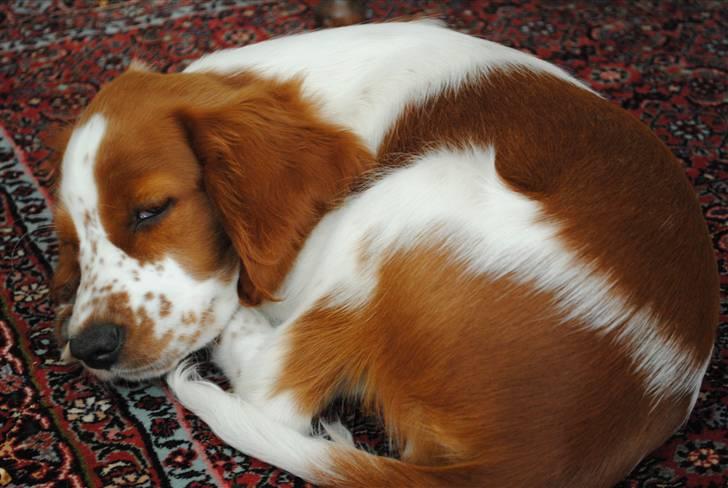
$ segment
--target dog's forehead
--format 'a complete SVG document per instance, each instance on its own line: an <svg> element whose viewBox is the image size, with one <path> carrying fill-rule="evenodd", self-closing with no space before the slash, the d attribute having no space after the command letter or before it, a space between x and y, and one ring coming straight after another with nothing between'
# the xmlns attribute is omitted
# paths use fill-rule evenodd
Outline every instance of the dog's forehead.
<svg viewBox="0 0 728 488"><path fill-rule="evenodd" d="M102 115L97 113L90 117L73 131L64 154L61 167L60 200L69 214L74 224L79 239L83 241L92 226L92 220L98 209L98 190L95 175L95 170L101 144L106 133L108 124L106 118Z"/></svg>

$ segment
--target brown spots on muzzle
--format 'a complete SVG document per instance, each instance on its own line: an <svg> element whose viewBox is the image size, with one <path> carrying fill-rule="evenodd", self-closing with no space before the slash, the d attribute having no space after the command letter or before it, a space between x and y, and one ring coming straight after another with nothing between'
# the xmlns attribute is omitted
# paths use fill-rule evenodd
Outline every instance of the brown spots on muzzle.
<svg viewBox="0 0 728 488"><path fill-rule="evenodd" d="M159 317L166 317L170 315L172 308L172 303L164 294L160 294L159 297L160 306L159 311Z"/></svg>
<svg viewBox="0 0 728 488"><path fill-rule="evenodd" d="M193 325L197 323L197 316L194 311L189 311L187 312L183 312L181 317L181 321L183 325Z"/></svg>
<svg viewBox="0 0 728 488"><path fill-rule="evenodd" d="M196 331L195 333L189 335L185 335L180 338L181 341L191 346L196 343L200 336L201 336L201 332L200 331Z"/></svg>
<svg viewBox="0 0 728 488"><path fill-rule="evenodd" d="M167 349L173 337L173 331L168 331L158 338L154 330L155 324L146 307L142 305L133 310L128 292L114 292L104 298L96 297L97 302L94 311L84 325L86 327L93 323L111 323L123 326L125 333L125 340L121 356L117 365L123 369L141 368L157 362L163 355ZM172 303L168 301L170 308Z"/></svg>
<svg viewBox="0 0 728 488"><path fill-rule="evenodd" d="M215 323L214 300L209 306L200 313L190 310L181 312L180 319L181 323L188 328L195 326L201 329L210 326ZM195 335L195 337L199 336L199 330Z"/></svg>
<svg viewBox="0 0 728 488"><path fill-rule="evenodd" d="M215 319L213 308L213 304L211 303L208 308L203 311L200 317L200 326L205 327L214 323Z"/></svg>

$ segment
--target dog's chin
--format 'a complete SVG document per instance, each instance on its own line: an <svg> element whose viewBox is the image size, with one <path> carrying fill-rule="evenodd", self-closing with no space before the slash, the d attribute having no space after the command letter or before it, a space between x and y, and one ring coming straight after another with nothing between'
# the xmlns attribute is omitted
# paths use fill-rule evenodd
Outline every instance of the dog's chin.
<svg viewBox="0 0 728 488"><path fill-rule="evenodd" d="M104 382L110 382L115 380L138 381L148 380L158 378L173 370L182 358L175 358L165 361L158 361L153 364L139 368L126 368L122 365L116 366L112 366L109 370L92 368L81 361L71 357L67 344L62 350L59 362L60 364L69 365L75 364L79 365L92 376Z"/></svg>
<svg viewBox="0 0 728 488"><path fill-rule="evenodd" d="M118 367L113 367L108 370L96 369L84 365L84 368L92 375L98 379L105 382L112 382L116 380L133 381L135 382L155 379L160 377L173 370L181 359L176 359L173 361L167 361L163 364L156 364L151 366L140 368L131 368L127 369L122 366Z"/></svg>

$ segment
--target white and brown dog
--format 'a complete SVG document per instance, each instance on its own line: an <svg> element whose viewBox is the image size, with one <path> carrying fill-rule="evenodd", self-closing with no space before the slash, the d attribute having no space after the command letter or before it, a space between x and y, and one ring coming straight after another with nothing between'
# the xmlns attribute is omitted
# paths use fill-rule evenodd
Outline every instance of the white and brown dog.
<svg viewBox="0 0 728 488"><path fill-rule="evenodd" d="M677 160L643 124L554 66L514 50L424 22L361 25L293 36L207 55L179 74L157 74L136 66L102 89L71 130L61 162L56 219L62 247L55 282L67 351L101 378L146 378L165 374L178 399L232 446L316 483L352 486L466 485L583 487L612 485L684 422L695 401L712 348L718 313L718 284L711 244L694 194ZM402 459L379 457L355 448L341 429L332 429L333 441L310 435L311 420L337 395L353 395L382 417ZM220 336L215 358L234 384L234 395L195 377L179 360Z"/></svg>

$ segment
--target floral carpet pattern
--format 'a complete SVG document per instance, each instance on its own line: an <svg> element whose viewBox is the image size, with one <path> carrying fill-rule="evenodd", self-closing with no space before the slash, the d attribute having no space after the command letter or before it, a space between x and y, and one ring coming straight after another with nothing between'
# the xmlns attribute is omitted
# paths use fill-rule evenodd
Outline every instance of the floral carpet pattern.
<svg viewBox="0 0 728 488"><path fill-rule="evenodd" d="M313 2L277 1L235 1L31 0L0 2L0 370L0 487L53 486L305 486L305 482L223 445L202 423L177 406L163 383L105 385L74 368L60 364L51 328L53 314L47 290L58 246L51 227L47 135L55 124L72 121L101 85L121 73L134 57L165 71L179 71L202 53L314 28ZM367 2L368 17L378 19L425 12L442 18L455 28L528 51L567 69L643 120L665 141L682 162L699 198L713 238L722 287L721 329L696 408L686 425L663 446L642 462L619 487L725 487L728 483L728 145L728 37L728 10L722 1L557 1L373 1ZM347 409L346 419L361 441L380 451L387 449L374 422Z"/></svg>

